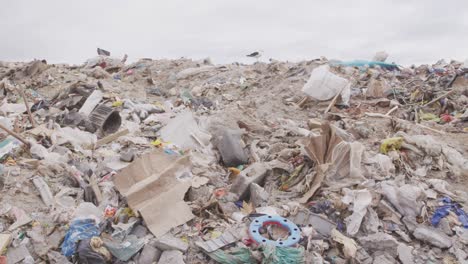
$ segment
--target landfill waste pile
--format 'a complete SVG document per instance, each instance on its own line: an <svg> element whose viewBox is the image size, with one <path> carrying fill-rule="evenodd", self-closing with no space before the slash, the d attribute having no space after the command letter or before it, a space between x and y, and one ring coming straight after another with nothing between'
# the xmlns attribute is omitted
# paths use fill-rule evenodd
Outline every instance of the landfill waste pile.
<svg viewBox="0 0 468 264"><path fill-rule="evenodd" d="M272 60L268 63L214 65L210 59L197 61L188 59L166 60L143 59L131 64L99 48L97 56L80 65L50 64L43 60L27 62L0 62L0 189L0 263L86 263L90 264L105 263L204 263L240 264L269 263L468 263L468 73L468 65L455 61L408 67L386 62L388 54L379 51L372 61L330 61L325 58L299 62L284 62Z"/></svg>

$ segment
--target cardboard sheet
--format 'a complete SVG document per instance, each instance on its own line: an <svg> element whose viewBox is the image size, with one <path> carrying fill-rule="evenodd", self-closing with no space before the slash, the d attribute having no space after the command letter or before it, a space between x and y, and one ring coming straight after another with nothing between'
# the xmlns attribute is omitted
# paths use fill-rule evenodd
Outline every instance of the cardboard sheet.
<svg viewBox="0 0 468 264"><path fill-rule="evenodd" d="M191 164L189 156L179 156L169 155L160 150L147 154L136 160L115 176L114 182L116 187L122 195L126 197L130 207L141 214L151 232L158 238L162 236L172 228L183 224L190 220L194 217L189 206L183 200L184 196L191 184L191 175L190 170Z"/></svg>

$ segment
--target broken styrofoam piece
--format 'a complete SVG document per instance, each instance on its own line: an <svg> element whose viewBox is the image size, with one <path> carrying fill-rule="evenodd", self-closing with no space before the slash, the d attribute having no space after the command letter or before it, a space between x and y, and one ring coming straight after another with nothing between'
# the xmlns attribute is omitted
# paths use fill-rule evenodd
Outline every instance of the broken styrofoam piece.
<svg viewBox="0 0 468 264"><path fill-rule="evenodd" d="M350 91L350 85L349 81L332 73L328 65L324 65L318 67L313 70L309 79L302 89L303 92L315 99L320 100L329 100L338 94L341 93L344 98L342 98L345 105L349 101Z"/></svg>

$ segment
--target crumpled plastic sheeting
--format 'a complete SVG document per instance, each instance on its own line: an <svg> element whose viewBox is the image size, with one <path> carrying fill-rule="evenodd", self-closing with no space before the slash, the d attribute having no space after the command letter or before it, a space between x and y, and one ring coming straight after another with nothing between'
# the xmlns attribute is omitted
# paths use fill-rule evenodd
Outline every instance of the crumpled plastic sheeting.
<svg viewBox="0 0 468 264"><path fill-rule="evenodd" d="M374 169L372 172L375 174L379 174L384 177L387 177L392 176L395 171L395 166L392 161L392 160L389 156L382 154L379 153L375 155L373 154L367 155L366 164L373 164Z"/></svg>
<svg viewBox="0 0 468 264"><path fill-rule="evenodd" d="M437 191L437 192L454 197L457 196L449 190L447 189L450 185L447 181L440 179L430 179L426 181Z"/></svg>
<svg viewBox="0 0 468 264"><path fill-rule="evenodd" d="M362 157L365 147L359 142L352 142L350 143L343 141L337 144L332 153L332 161L333 165L331 168L330 173L328 173L326 179L326 183L330 186L334 188L339 188L359 183L365 180L364 176L362 174L361 165Z"/></svg>
<svg viewBox="0 0 468 264"><path fill-rule="evenodd" d="M65 236L61 247L61 251L64 256L68 257L72 256L75 252L76 248L76 243L80 240L90 239L94 236L99 236L100 234L99 230L94 219L79 219L73 221L70 225L70 227Z"/></svg>
<svg viewBox="0 0 468 264"><path fill-rule="evenodd" d="M304 250L302 247L298 248L286 247L277 247L272 245L268 245L264 247L263 253L264 257L261 264L274 264L293 263L300 264L305 263L304 256Z"/></svg>
<svg viewBox="0 0 468 264"><path fill-rule="evenodd" d="M447 166L453 174L457 177L468 177L468 160L459 152L453 148L441 143L435 140L432 136L424 135L410 136L402 132L398 132L399 135L402 136L407 143L414 145L421 149L429 156L436 158L442 155L444 156L448 163Z"/></svg>
<svg viewBox="0 0 468 264"><path fill-rule="evenodd" d="M345 220L347 228L347 234L352 236L356 234L359 230L363 219L367 212L367 207L371 204L372 200L372 196L370 192L366 189L358 190L352 190L345 188L343 191L346 193L342 200L346 204L353 204L353 214L346 218Z"/></svg>
<svg viewBox="0 0 468 264"><path fill-rule="evenodd" d="M306 203L314 194L321 185L324 178L332 161L332 155L333 151L338 144L343 141L340 137L336 135L336 129L328 123L324 123L321 127L322 133L317 136L311 136L308 140L305 145L305 150L310 159L316 164L317 168L317 173L313 180L310 184L310 188L308 190L298 202Z"/></svg>
<svg viewBox="0 0 468 264"><path fill-rule="evenodd" d="M333 98L336 94L340 93L342 98L343 103L347 105L349 101L350 95L350 84L348 80L337 75L330 71L330 67L327 65L323 65L314 69L311 74L309 79L302 89L303 92L315 99L320 100L329 100Z"/></svg>
<svg viewBox="0 0 468 264"><path fill-rule="evenodd" d="M445 146L441 149L448 162L452 166L449 166L450 169L455 176L460 177L468 177L468 159L464 159L466 158L460 153L451 147Z"/></svg>
<svg viewBox="0 0 468 264"><path fill-rule="evenodd" d="M361 166L362 156L365 148L360 142L346 142L336 133L337 129L328 123L324 123L321 127L322 133L317 136L311 136L305 145L305 150L308 156L314 161L317 166L317 173L312 182L308 190L299 201L303 203L307 202L314 194L316 190L320 187L323 180L331 189L337 189L359 183L366 179L362 174Z"/></svg>
<svg viewBox="0 0 468 264"><path fill-rule="evenodd" d="M160 130L161 138L165 141L171 142L184 149L187 148L197 148L201 146L203 147L209 144L211 137L212 136L201 130L196 120L193 115L191 111L187 111L179 114L173 119L164 127Z"/></svg>
<svg viewBox="0 0 468 264"><path fill-rule="evenodd" d="M404 216L411 216L415 217L420 215L423 204L422 200L425 198L424 190L419 187L407 184L400 187L395 186L392 182L388 181L381 182L381 191L383 195L398 211L398 212Z"/></svg>
<svg viewBox="0 0 468 264"><path fill-rule="evenodd" d="M52 141L56 144L61 145L67 143L71 143L74 147L78 149L85 148L89 148L95 145L97 141L97 136L94 134L84 131L83 131L78 128L64 127L65 128L60 128L53 132L52 137L51 135Z"/></svg>
<svg viewBox="0 0 468 264"><path fill-rule="evenodd" d="M404 139L407 143L414 145L423 150L426 154L430 156L435 157L440 155L442 151L442 147L439 143L434 140L434 138L428 135L424 135L410 136L402 132L400 132L396 134L400 134Z"/></svg>

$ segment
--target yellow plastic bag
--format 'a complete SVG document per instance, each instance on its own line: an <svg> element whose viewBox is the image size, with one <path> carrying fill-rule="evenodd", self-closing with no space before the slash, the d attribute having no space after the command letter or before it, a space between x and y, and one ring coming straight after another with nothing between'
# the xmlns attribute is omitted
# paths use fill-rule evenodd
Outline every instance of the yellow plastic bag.
<svg viewBox="0 0 468 264"><path fill-rule="evenodd" d="M380 152L384 154L386 154L390 151L394 150L398 150L400 149L403 142L403 138L401 137L396 137L392 138L388 138L382 141L380 148Z"/></svg>

